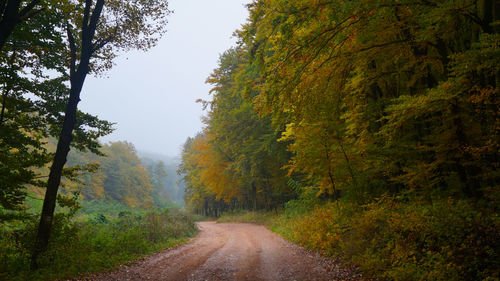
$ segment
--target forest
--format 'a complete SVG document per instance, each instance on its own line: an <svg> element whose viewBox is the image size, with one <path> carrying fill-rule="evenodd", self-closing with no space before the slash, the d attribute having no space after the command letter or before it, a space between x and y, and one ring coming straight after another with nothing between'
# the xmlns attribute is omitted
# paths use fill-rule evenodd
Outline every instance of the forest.
<svg viewBox="0 0 500 281"><path fill-rule="evenodd" d="M367 276L391 280L496 280L500 277L499 160L500 7L497 1L375 1L259 0L248 5L250 15L247 23L235 32L239 43L220 56L219 65L206 81L212 85L212 100L199 100L207 110L204 129L196 136L187 140L183 148L181 170L185 173L187 206L198 213L214 217L226 212L235 214L232 219L263 222L292 241L327 254L341 256L360 266ZM259 211L255 213L240 213L243 210ZM284 208L284 212L272 212Z"/></svg>
<svg viewBox="0 0 500 281"><path fill-rule="evenodd" d="M500 119L499 112L500 56L500 2L493 0L350 0L253 0L247 6L248 20L234 33L237 43L220 55L218 65L205 81L211 86L210 98L197 101L205 111L202 130L184 142L180 159L139 151L128 141L101 142L101 138L112 133L117 125L78 108L88 76L103 76L115 66L117 56L132 50L147 51L156 46L167 30L167 19L172 13L166 0L0 0L0 280L61 280L116 268L123 264L183 243L201 231L194 221L216 219L220 222L257 222L297 245L337 259L375 280L500 280Z"/></svg>
<svg viewBox="0 0 500 281"><path fill-rule="evenodd" d="M167 1L71 0L8 0L0 2L0 200L0 280L59 280L111 268L154 252L183 243L197 232L192 215L179 210L179 188L174 163L140 158L134 146L128 142L101 143L100 137L110 134L115 128L115 124L77 109L87 75L101 76L114 66L114 59L123 52L133 50L145 51L155 46L165 32L166 18L170 13Z"/></svg>
<svg viewBox="0 0 500 281"><path fill-rule="evenodd" d="M154 206L161 208L173 207L177 204L183 205L179 199L182 195L179 189L178 176L174 168L177 164L174 159L165 158L159 155L148 155L157 159L163 159L169 162L139 157L144 153L136 151L134 145L128 142L112 142L102 145L99 151L105 155L101 156L91 153L84 153L73 150L68 156L67 167L82 167L86 165L95 165L96 169L88 173L81 173L73 181L69 181L63 187L64 193L79 192L79 197L84 201L114 201L130 208L148 209Z"/></svg>

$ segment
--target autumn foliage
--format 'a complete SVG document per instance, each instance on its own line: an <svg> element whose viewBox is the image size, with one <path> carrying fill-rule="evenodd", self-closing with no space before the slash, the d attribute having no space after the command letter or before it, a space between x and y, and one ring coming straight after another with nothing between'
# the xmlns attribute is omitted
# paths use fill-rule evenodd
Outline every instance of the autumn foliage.
<svg viewBox="0 0 500 281"><path fill-rule="evenodd" d="M499 152L500 10L495 1L378 1L257 0L248 5L250 15L247 23L237 31L238 45L221 56L219 66L207 81L213 85L213 100L203 102L208 109L205 130L185 144L182 167L188 187L186 198L189 207L206 214L209 206L221 211L240 209L271 209L287 205L289 210L300 209L306 215L297 217L284 232L288 238L328 254L342 255L361 266L370 276L398 280L478 280L498 277L498 208L500 196Z"/></svg>

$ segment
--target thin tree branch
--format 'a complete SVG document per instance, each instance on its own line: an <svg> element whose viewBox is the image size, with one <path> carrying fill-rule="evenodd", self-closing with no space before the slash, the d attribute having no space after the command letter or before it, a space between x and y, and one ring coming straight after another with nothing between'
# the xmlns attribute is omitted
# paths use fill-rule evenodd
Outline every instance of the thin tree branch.
<svg viewBox="0 0 500 281"><path fill-rule="evenodd" d="M315 41L320 37L327 33L332 31L336 31L334 34L334 36L352 24L338 30L344 23L348 21L351 17L348 17L346 18L336 25L330 28L328 28L317 34L312 38L308 40L306 44L301 45L293 50L292 52L288 53L284 60L271 71L271 72L275 72L288 62L289 59L296 54L305 47L308 46Z"/></svg>
<svg viewBox="0 0 500 281"><path fill-rule="evenodd" d="M20 18L21 21L23 21L31 18L44 11L45 11L45 8L41 8L39 9L35 9L30 12L29 12Z"/></svg>
<svg viewBox="0 0 500 281"><path fill-rule="evenodd" d="M115 27L112 34L111 34L107 37L104 39L98 39L93 45L92 49L92 53L93 53L104 47L104 46L112 41L118 32L118 26L115 26Z"/></svg>
<svg viewBox="0 0 500 281"><path fill-rule="evenodd" d="M19 12L19 18L24 19L27 14L32 11L37 4L39 4L40 0L33 0L25 7Z"/></svg>

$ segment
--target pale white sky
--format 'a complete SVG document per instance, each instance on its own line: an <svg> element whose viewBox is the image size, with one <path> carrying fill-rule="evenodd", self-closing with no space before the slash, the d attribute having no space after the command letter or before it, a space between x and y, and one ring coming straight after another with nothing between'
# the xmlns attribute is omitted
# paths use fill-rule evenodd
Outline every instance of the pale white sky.
<svg viewBox="0 0 500 281"><path fill-rule="evenodd" d="M195 102L198 98L209 99L208 93L210 85L205 84L205 80L217 65L219 55L235 44L236 39L231 36L246 20L248 15L245 5L251 0L169 0L169 6L174 12L169 18L168 31L156 47L146 52L130 52L119 57L114 68L105 75L109 78L88 77L84 86L79 107L83 111L98 115L102 119L117 123L115 132L103 138L102 142L125 140L133 143L138 150L158 153L169 156L175 156L179 154L182 145L188 136L193 136L201 130L202 124L200 119L203 114L201 104Z"/></svg>

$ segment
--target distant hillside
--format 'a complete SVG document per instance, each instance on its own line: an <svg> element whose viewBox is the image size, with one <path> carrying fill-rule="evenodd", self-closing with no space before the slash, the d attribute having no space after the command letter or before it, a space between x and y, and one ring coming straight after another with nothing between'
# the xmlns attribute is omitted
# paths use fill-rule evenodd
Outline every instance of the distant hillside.
<svg viewBox="0 0 500 281"><path fill-rule="evenodd" d="M89 152L83 153L72 149L68 158L67 167L82 166L89 164L98 164L99 168L94 173L84 172L79 178L80 182L66 182L65 187L66 190L81 190L81 195L85 201L103 200L110 201L115 201L133 208L147 208L153 206L153 199L155 195L150 175L137 155L135 148L130 142L111 142L102 146L101 151L107 156L99 156Z"/></svg>
<svg viewBox="0 0 500 281"><path fill-rule="evenodd" d="M80 171L75 179L63 178L61 186L61 194L68 194L79 192L81 198L86 202L97 202L116 203L133 208L148 208L154 206L162 208L170 208L176 205L180 207L184 205L183 195L184 191L184 183L179 183L181 177L177 175L177 167L180 161L179 159L158 154L143 152L138 152L132 143L124 142L110 142L102 145L101 151L106 156L101 156L88 152L84 153L74 149L70 150L65 168L69 171L77 167L85 167L90 164L99 166L92 172L86 171ZM30 190L35 198L42 198L44 193L43 189L31 186ZM49 138L46 148L50 151L54 151L56 145L55 140ZM38 170L44 178L50 172L47 166Z"/></svg>

